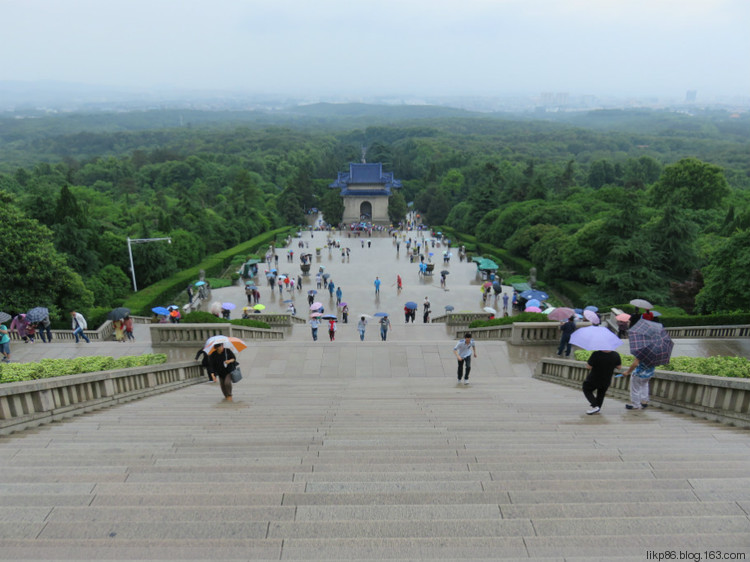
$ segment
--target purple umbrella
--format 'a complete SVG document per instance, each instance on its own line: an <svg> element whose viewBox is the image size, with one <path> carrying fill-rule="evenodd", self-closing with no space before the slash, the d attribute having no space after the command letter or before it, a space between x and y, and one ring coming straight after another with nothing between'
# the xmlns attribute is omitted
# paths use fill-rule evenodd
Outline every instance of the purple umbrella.
<svg viewBox="0 0 750 562"><path fill-rule="evenodd" d="M590 322L595 325L600 323L600 320L596 312L587 309L582 312L584 313L583 314L584 318Z"/></svg>
<svg viewBox="0 0 750 562"><path fill-rule="evenodd" d="M337 305L340 307L344 307L349 305L347 303L342 301L342 302Z"/></svg>
<svg viewBox="0 0 750 562"><path fill-rule="evenodd" d="M630 344L630 352L646 367L653 367L669 363L672 350L674 345L670 337L662 325L656 322L641 319L632 327L628 330L628 337Z"/></svg>
<svg viewBox="0 0 750 562"><path fill-rule="evenodd" d="M226 302L225 302L221 305L223 310L234 310L236 307L236 305L232 303Z"/></svg>
<svg viewBox="0 0 750 562"><path fill-rule="evenodd" d="M600 350L605 351L611 351L617 349L623 342L607 328L599 326L588 326L590 327L581 328L575 331L570 338L570 343L587 350L594 351Z"/></svg>

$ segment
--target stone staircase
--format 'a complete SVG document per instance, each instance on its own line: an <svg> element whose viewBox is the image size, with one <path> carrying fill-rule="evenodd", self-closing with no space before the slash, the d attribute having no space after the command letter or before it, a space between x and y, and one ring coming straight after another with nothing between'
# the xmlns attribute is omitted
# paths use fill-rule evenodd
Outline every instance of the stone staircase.
<svg viewBox="0 0 750 562"><path fill-rule="evenodd" d="M384 344L371 324L363 344L352 324L340 330L334 343L311 341L306 327L297 327L290 340L252 345L240 356L246 379L235 388L235 403L223 403L216 384L201 384L0 439L0 559L328 560L451 559L647 560L649 551L707 552L750 555L750 432L654 409L627 413L622 402L607 400L600 416L585 416L586 403L580 392L530 378L530 348L513 348L501 342L480 342L469 386L455 385L453 343L441 325L396 325Z"/></svg>

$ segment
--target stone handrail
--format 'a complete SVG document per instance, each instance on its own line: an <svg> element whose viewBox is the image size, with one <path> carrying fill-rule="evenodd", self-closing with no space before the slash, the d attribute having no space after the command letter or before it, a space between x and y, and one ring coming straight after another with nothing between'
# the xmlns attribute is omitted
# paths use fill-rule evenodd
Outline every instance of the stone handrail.
<svg viewBox="0 0 750 562"><path fill-rule="evenodd" d="M232 336L247 340L278 340L283 339L284 335L282 331L264 329L239 326L227 323L194 323L190 324L184 323L177 324L152 324L150 327L152 346L165 345L186 345L195 346L201 344L214 335Z"/></svg>
<svg viewBox="0 0 750 562"><path fill-rule="evenodd" d="M194 384L203 381L200 365L193 361L181 362L105 371L10 383L0 384L0 434L6 434L128 401Z"/></svg>
<svg viewBox="0 0 750 562"><path fill-rule="evenodd" d="M559 343L560 337L559 322L517 322L516 323L496 326L469 329L474 339L489 340L499 340L508 341L513 345L547 345ZM460 339L467 330L458 328L455 332L455 338ZM578 328L589 326L589 323L582 322L577 324Z"/></svg>
<svg viewBox="0 0 750 562"><path fill-rule="evenodd" d="M106 320L97 330L84 330L84 334L92 341L108 341L112 339L114 334L114 328L113 324L110 320ZM52 329L52 341L66 342L75 340L72 330L64 330ZM135 324L150 324L152 320L151 317L131 316ZM15 331L8 333L12 341L21 341L21 339ZM41 341L40 330L37 330L35 337Z"/></svg>
<svg viewBox="0 0 750 562"><path fill-rule="evenodd" d="M671 338L745 338L750 337L750 325L724 325L720 326L700 326L668 327L665 329Z"/></svg>
<svg viewBox="0 0 750 562"><path fill-rule="evenodd" d="M657 370L651 382L650 404L669 410L690 414L698 417L746 428L750 428L750 379L730 378ZM538 362L533 376L539 379L580 389L583 381L589 372L584 362L553 358L545 358ZM629 401L629 377L615 377L608 392L611 396Z"/></svg>

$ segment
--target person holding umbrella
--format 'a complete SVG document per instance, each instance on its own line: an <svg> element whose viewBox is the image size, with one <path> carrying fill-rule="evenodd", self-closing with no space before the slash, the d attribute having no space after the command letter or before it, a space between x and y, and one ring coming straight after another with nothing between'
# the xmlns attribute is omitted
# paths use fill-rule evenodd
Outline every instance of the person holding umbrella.
<svg viewBox="0 0 750 562"><path fill-rule="evenodd" d="M384 315L379 322L380 326L381 341L387 341L387 336L388 330L391 325L390 321L387 315Z"/></svg>
<svg viewBox="0 0 750 562"><path fill-rule="evenodd" d="M328 329L329 335L329 340L331 341L335 341L335 333L337 329L336 322L337 321L333 318L328 319L329 325Z"/></svg>
<svg viewBox="0 0 750 562"><path fill-rule="evenodd" d="M212 378L219 377L221 389L226 401L232 401L232 379L230 374L236 366L236 357L231 349L226 348L223 342L215 343L209 353L209 373Z"/></svg>
<svg viewBox="0 0 750 562"><path fill-rule="evenodd" d="M649 381L653 377L656 366L665 364L669 362L674 344L662 325L658 323L641 319L628 332L630 349L635 358L633 362L623 374L627 376L632 375L630 382L630 393L631 403L626 405L627 410L636 410L648 407L649 397Z"/></svg>
<svg viewBox="0 0 750 562"><path fill-rule="evenodd" d="M590 371L583 383L582 390L591 407L586 413L588 415L598 414L602 407L605 395L610 385L614 371L621 368L621 357L615 350L597 350L592 353L587 362L586 367Z"/></svg>
<svg viewBox="0 0 750 562"><path fill-rule="evenodd" d="M424 301L423 304L423 323L429 323L430 317L431 308L431 304L427 296L426 296Z"/></svg>
<svg viewBox="0 0 750 562"><path fill-rule="evenodd" d="M317 341L318 329L320 325L320 323L317 317L318 316L313 316L310 321L311 331L313 341Z"/></svg>

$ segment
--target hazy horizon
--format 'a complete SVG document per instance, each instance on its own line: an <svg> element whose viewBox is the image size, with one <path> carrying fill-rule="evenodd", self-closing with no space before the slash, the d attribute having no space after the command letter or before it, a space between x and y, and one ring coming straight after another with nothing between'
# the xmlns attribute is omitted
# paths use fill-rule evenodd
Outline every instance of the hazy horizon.
<svg viewBox="0 0 750 562"><path fill-rule="evenodd" d="M683 99L687 90L697 90L699 99L750 95L750 3L746 0L569 0L562 2L551 0L384 0L369 4L341 0L215 1L117 0L0 0L0 11L6 24L0 56L0 80L24 82L49 81L143 91L226 91L305 96L405 96L426 97L526 95L550 92L603 96L667 96Z"/></svg>

